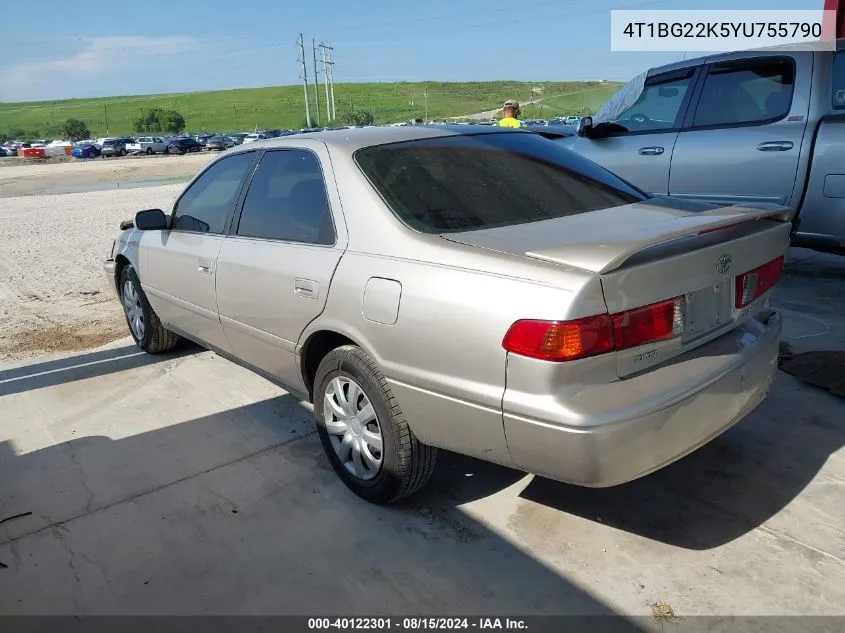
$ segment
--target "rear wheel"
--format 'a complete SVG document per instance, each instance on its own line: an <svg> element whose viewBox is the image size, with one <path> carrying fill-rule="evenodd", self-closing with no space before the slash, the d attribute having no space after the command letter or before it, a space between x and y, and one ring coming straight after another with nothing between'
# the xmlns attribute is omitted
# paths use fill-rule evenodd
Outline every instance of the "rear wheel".
<svg viewBox="0 0 845 633"><path fill-rule="evenodd" d="M172 349L179 342L179 336L165 328L149 303L138 278L131 265L127 265L121 272L120 279L120 287L121 301L131 334L137 346L150 354L158 354Z"/></svg>
<svg viewBox="0 0 845 633"><path fill-rule="evenodd" d="M348 488L367 501L383 504L400 501L420 489L429 479L434 469L437 450L421 443L413 434L385 378L368 354L356 346L346 345L329 352L317 368L314 386L314 410L318 432L325 452L334 470Z"/></svg>
<svg viewBox="0 0 845 633"><path fill-rule="evenodd" d="M169 146L166 146L164 149L163 153L165 154L169 154L170 152Z"/></svg>

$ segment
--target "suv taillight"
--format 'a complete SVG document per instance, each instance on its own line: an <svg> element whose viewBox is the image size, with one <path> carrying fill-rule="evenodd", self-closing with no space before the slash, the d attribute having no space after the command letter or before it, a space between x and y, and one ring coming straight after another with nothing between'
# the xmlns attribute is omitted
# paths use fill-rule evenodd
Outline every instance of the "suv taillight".
<svg viewBox="0 0 845 633"><path fill-rule="evenodd" d="M736 276L736 295L735 308L744 308L775 286L780 277L785 257L781 256L755 269Z"/></svg>
<svg viewBox="0 0 845 633"><path fill-rule="evenodd" d="M557 362L574 360L670 339L682 335L684 328L684 306L683 297L677 297L666 301L614 314L605 314L568 321L520 320L513 324L504 337L502 345L506 351L537 359Z"/></svg>

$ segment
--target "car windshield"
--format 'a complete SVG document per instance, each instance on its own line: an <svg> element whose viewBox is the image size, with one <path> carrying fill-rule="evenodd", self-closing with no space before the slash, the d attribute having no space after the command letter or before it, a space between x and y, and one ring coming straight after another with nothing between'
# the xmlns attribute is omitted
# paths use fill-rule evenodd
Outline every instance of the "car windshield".
<svg viewBox="0 0 845 633"><path fill-rule="evenodd" d="M592 162L538 135L518 132L510 132L425 139L371 147L357 151L354 160L394 213L409 226L424 233L443 233L494 228L574 215L644 200L649 196Z"/></svg>

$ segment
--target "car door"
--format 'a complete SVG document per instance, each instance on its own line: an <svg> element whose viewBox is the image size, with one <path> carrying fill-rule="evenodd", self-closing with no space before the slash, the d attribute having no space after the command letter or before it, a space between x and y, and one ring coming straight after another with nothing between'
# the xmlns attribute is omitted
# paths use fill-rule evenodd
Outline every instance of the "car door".
<svg viewBox="0 0 845 633"><path fill-rule="evenodd" d="M682 123L697 74L697 67L691 67L651 76L647 79L642 93L635 104L620 114L614 122L627 129L602 138L576 137L570 148L604 167L648 193L666 195L669 190L669 178L671 155Z"/></svg>
<svg viewBox="0 0 845 633"><path fill-rule="evenodd" d="M793 196L801 148L807 124L809 100L795 95L810 95L813 57L811 52L760 52L751 57L746 53L708 59L697 98L679 135L672 158L669 193L673 196L725 204L744 203L768 203L790 205Z"/></svg>
<svg viewBox="0 0 845 633"><path fill-rule="evenodd" d="M222 350L228 350L228 343L221 326L217 310L215 283L216 261L243 185L252 169L257 156L255 152L245 152L223 158L213 163L192 182L176 202L171 215L170 230L145 232L141 238L142 264L139 276L143 287L153 307L166 326Z"/></svg>
<svg viewBox="0 0 845 633"><path fill-rule="evenodd" d="M302 385L295 357L296 346L303 329L323 311L333 275L346 244L344 225L339 219L339 204L325 144L312 140L296 148L269 150L264 152L246 192L239 216L233 224L230 237L224 242L218 258L217 298L222 326L235 356L294 387Z"/></svg>

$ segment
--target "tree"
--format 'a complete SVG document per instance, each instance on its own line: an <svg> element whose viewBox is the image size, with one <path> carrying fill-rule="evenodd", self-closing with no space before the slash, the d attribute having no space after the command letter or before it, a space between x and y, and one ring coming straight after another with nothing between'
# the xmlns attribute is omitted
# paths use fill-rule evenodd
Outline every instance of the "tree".
<svg viewBox="0 0 845 633"><path fill-rule="evenodd" d="M352 110L340 114L338 118L337 122L343 125L350 125L363 126L372 125L374 121L374 117L370 112L361 110Z"/></svg>
<svg viewBox="0 0 845 633"><path fill-rule="evenodd" d="M140 132L151 133L166 132L177 133L185 129L185 121L181 114L175 111L158 108L144 111L132 121L135 131Z"/></svg>
<svg viewBox="0 0 845 633"><path fill-rule="evenodd" d="M86 123L81 120L73 118L69 118L60 129L61 136L73 141L77 141L89 138L91 133Z"/></svg>
<svg viewBox="0 0 845 633"><path fill-rule="evenodd" d="M160 120L162 130L173 133L177 133L183 131L185 128L185 121L182 115L176 111L168 110L162 110L159 115L159 122Z"/></svg>

